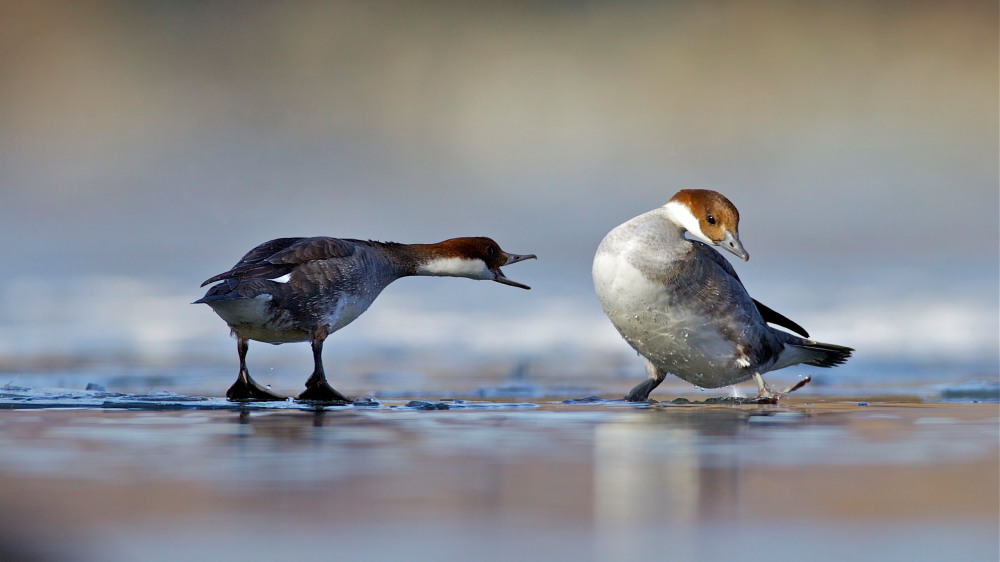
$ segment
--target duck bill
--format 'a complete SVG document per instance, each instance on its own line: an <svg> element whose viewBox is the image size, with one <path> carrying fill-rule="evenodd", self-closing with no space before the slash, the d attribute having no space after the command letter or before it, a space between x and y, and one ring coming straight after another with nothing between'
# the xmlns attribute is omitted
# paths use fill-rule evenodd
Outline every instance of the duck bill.
<svg viewBox="0 0 1000 562"><path fill-rule="evenodd" d="M503 265L509 265L523 261L529 259L537 259L535 255L532 254L528 255L522 255L512 254L503 252L507 259Z"/></svg>
<svg viewBox="0 0 1000 562"><path fill-rule="evenodd" d="M521 283L511 280L498 268L492 270L493 276L493 280L499 283L528 290L530 290L530 287ZM507 259L504 265L508 265L529 259L537 259L535 255L521 255L506 253L504 253Z"/></svg>
<svg viewBox="0 0 1000 562"><path fill-rule="evenodd" d="M530 290L530 287L521 283L512 280L508 278L498 269L494 271L494 276L493 280L499 283L528 290Z"/></svg>
<svg viewBox="0 0 1000 562"><path fill-rule="evenodd" d="M739 257L745 262L749 260L749 255L741 243L737 235L727 231L724 239L716 244L717 245Z"/></svg>

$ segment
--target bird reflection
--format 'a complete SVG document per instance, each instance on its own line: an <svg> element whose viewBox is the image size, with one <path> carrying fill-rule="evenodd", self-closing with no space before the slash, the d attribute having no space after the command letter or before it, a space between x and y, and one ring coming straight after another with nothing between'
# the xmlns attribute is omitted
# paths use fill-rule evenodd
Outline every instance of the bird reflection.
<svg viewBox="0 0 1000 562"><path fill-rule="evenodd" d="M739 453L731 447L713 447L714 442L728 442L745 428L749 412L733 409L712 411L672 408L640 412L617 423L603 424L595 429L595 504L596 548L602 559L627 561L641 558L647 550L638 551L639 545L649 545L649 526L661 526L665 531L664 546L681 558L697 555L698 540L689 533L677 532L677 528L695 528L700 522L724 519L731 516L738 503L741 461Z"/></svg>

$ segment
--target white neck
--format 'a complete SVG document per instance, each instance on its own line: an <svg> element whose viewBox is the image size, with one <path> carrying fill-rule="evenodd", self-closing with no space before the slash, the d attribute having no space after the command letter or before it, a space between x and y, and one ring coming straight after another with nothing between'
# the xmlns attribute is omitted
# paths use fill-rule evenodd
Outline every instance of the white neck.
<svg viewBox="0 0 1000 562"><path fill-rule="evenodd" d="M493 279L493 274L487 267L485 262L479 259L470 259L454 257L448 258L436 258L424 263L417 268L416 275L429 276L443 276L462 277L481 280L488 280Z"/></svg>
<svg viewBox="0 0 1000 562"><path fill-rule="evenodd" d="M683 230L689 232L696 238L708 244L716 244L702 232L699 219L695 217L688 206L675 201L670 201L662 207L666 212L667 217L679 227Z"/></svg>

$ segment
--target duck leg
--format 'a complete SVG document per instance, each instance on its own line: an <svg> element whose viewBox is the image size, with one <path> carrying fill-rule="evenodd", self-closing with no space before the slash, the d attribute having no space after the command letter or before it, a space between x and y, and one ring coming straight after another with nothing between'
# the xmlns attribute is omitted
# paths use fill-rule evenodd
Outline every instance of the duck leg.
<svg viewBox="0 0 1000 562"><path fill-rule="evenodd" d="M776 393L770 389L769 385L765 382L760 374L755 371L753 374L753 378L758 387L758 393L756 398L756 402L761 403L776 404L780 396L780 393Z"/></svg>
<svg viewBox="0 0 1000 562"><path fill-rule="evenodd" d="M267 401L284 401L286 398L271 392L254 380L249 374L246 365L246 356L248 349L248 339L237 334L238 350L240 362L240 371L237 379L234 383L228 390L226 394L227 399L234 401L258 400Z"/></svg>
<svg viewBox="0 0 1000 562"><path fill-rule="evenodd" d="M634 387L624 399L629 402L645 402L649 400L649 395L665 378L666 372L656 367L647 360L646 363L646 368L649 378Z"/></svg>
<svg viewBox="0 0 1000 562"><path fill-rule="evenodd" d="M322 348L326 335L325 331L317 331L312 340L312 347L314 359L314 371L305 384L306 390L296 398L301 401L309 401L335 403L348 403L352 401L331 387L327 380L322 361Z"/></svg>
<svg viewBox="0 0 1000 562"><path fill-rule="evenodd" d="M753 377L758 386L758 393L756 401L762 403L776 404L780 398L792 392L801 388L811 381L811 377L806 377L780 392L772 391L760 374L755 372Z"/></svg>

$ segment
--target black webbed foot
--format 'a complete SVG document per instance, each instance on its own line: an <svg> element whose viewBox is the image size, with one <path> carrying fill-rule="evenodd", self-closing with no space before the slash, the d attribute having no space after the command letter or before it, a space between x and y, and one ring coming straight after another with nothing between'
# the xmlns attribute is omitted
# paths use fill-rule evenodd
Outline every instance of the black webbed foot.
<svg viewBox="0 0 1000 562"><path fill-rule="evenodd" d="M316 382L311 379L305 388L307 389L295 398L300 401L318 402L340 404L348 404L352 402L351 400L333 388L324 380Z"/></svg>
<svg viewBox="0 0 1000 562"><path fill-rule="evenodd" d="M249 374L246 365L246 359L249 339L233 332L237 335L238 352L240 363L240 369L236 382L227 390L226 397L232 401L246 401L250 400L271 401L285 401L286 397L275 394L255 381Z"/></svg>
<svg viewBox="0 0 1000 562"><path fill-rule="evenodd" d="M315 367L313 372L305 384L306 390L298 396L296 400L334 404L350 404L351 400L331 387L327 380L323 366L322 359L323 342L327 334L327 327L320 327L313 336L312 347Z"/></svg>
<svg viewBox="0 0 1000 562"><path fill-rule="evenodd" d="M651 392L660 382L653 379L647 379L634 387L624 399L628 402L649 402L649 396Z"/></svg>
<svg viewBox="0 0 1000 562"><path fill-rule="evenodd" d="M272 401L283 401L287 398L274 393L261 385L248 376L241 375L231 387L227 391L226 396L229 401L245 401L249 400Z"/></svg>

